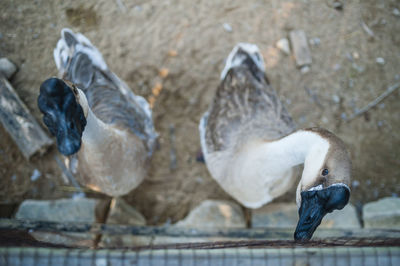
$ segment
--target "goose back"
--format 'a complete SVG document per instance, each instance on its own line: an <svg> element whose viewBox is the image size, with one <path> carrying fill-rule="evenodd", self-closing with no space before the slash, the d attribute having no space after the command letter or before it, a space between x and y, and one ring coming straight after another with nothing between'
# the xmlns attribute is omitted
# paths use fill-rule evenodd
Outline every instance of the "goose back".
<svg viewBox="0 0 400 266"><path fill-rule="evenodd" d="M230 69L218 88L216 94L208 112L203 116L200 128L204 138L206 153L211 153L228 149L237 149L241 147L249 140L273 140L278 139L293 132L295 128L293 121L285 108L281 103L275 91L270 85L265 75L257 68L251 65L254 62L250 60L247 63Z"/></svg>
<svg viewBox="0 0 400 266"><path fill-rule="evenodd" d="M61 76L77 85L85 94L87 98L89 106L95 115L106 124L109 124L119 129L133 133L141 139L147 148L149 157L152 154L157 136L154 127L151 116L151 110L149 105L143 97L135 95L125 83L109 70L100 53L83 35L64 30L60 41L62 45L59 44L56 49L61 55L63 53L62 49L67 51L68 57L64 64L59 67ZM55 50L55 58L57 52Z"/></svg>

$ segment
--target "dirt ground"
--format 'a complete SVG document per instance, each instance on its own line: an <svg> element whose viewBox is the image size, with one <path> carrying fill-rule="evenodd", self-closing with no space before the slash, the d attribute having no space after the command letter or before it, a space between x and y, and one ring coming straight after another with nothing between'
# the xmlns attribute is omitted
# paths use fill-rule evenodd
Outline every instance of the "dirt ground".
<svg viewBox="0 0 400 266"><path fill-rule="evenodd" d="M225 199L229 198L210 176L204 164L196 162L196 154L200 150L198 122L213 97L226 56L237 42L251 42L258 45L266 62L267 75L299 127L322 126L334 132L344 140L351 152L354 170L351 201L359 207L364 203L386 196L397 196L400 192L400 89L396 91L371 110L349 122L343 120L376 98L390 86L400 81L400 17L397 13L400 3L394 0L380 1L372 0L344 1L343 10L333 9L331 0L272 1L211 1L194 1L177 0L163 1L151 0L81 1L1 0L0 5L0 56L10 58L20 69L11 80L12 85L37 119L42 120L36 102L41 82L57 73L52 53L63 27L69 27L86 35L101 51L111 70L125 80L135 93L155 100L153 109L155 126L160 135L158 148L153 157L150 175L140 186L124 198L146 216L149 224L160 224L174 222L184 217L189 210L205 199ZM26 161L3 127L0 125L0 203L15 203L27 198L47 199L71 196L71 184L67 184L54 158L58 151L53 147L43 156ZM310 72L303 74L296 67L293 58L285 55L276 48L275 43L293 29L303 29L311 43L312 63ZM279 201L294 201L294 190L279 199ZM375 33L372 39L363 28L362 21ZM155 86L161 93L156 98L152 92ZM375 58L384 58L384 64L377 63ZM176 166L172 160L176 154ZM90 192L89 196L100 196Z"/></svg>

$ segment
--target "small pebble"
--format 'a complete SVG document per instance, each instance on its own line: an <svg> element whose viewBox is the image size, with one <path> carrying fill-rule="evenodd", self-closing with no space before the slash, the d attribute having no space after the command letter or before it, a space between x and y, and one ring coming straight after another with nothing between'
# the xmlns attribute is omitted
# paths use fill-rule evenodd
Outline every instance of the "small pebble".
<svg viewBox="0 0 400 266"><path fill-rule="evenodd" d="M356 108L356 99L352 98L349 102L350 107L355 108Z"/></svg>
<svg viewBox="0 0 400 266"><path fill-rule="evenodd" d="M349 88L353 88L354 87L354 83L353 79L349 79L349 83L348 84Z"/></svg>
<svg viewBox="0 0 400 266"><path fill-rule="evenodd" d="M41 176L41 172L39 170L35 169L34 170L30 178L32 182L33 180L33 182L35 181Z"/></svg>
<svg viewBox="0 0 400 266"><path fill-rule="evenodd" d="M348 119L347 118L346 112L345 114L344 111L341 115L341 119L344 120Z"/></svg>
<svg viewBox="0 0 400 266"><path fill-rule="evenodd" d="M377 124L378 127L382 127L383 125L383 121L378 121Z"/></svg>
<svg viewBox="0 0 400 266"><path fill-rule="evenodd" d="M337 104L340 103L340 97L337 95L333 95L332 98L333 102Z"/></svg>
<svg viewBox="0 0 400 266"><path fill-rule="evenodd" d="M334 8L338 10L342 10L343 8L343 3L341 1L337 0L335 0L332 5Z"/></svg>
<svg viewBox="0 0 400 266"><path fill-rule="evenodd" d="M231 26L229 26L231 25L227 23L223 23L223 28L228 32L232 32L233 30Z"/></svg>
<svg viewBox="0 0 400 266"><path fill-rule="evenodd" d="M333 68L334 71L337 71L341 69L341 65L337 63L337 64L334 65Z"/></svg>
<svg viewBox="0 0 400 266"><path fill-rule="evenodd" d="M376 58L376 63L381 64L379 65L384 65L385 63L385 62L384 58L380 57Z"/></svg>
<svg viewBox="0 0 400 266"><path fill-rule="evenodd" d="M197 177L196 180L196 182L200 184L204 183L204 179L201 177Z"/></svg>
<svg viewBox="0 0 400 266"><path fill-rule="evenodd" d="M351 62L353 62L353 58L351 53L347 52L346 51L345 55L347 59Z"/></svg>
<svg viewBox="0 0 400 266"><path fill-rule="evenodd" d="M392 13L394 14L392 15L399 16L400 16L400 10L398 8L394 8Z"/></svg>
<svg viewBox="0 0 400 266"><path fill-rule="evenodd" d="M358 64L354 63L352 64L353 70L354 68L357 72L361 74L362 73L365 71L365 67L357 65Z"/></svg>
<svg viewBox="0 0 400 266"><path fill-rule="evenodd" d="M360 183L358 180L354 180L352 183L352 187L356 188L357 187L361 184Z"/></svg>
<svg viewBox="0 0 400 266"><path fill-rule="evenodd" d="M279 49L287 55L291 54L290 53L290 49L289 42L287 38L283 38L279 40L276 44L277 48Z"/></svg>
<svg viewBox="0 0 400 266"><path fill-rule="evenodd" d="M308 122L307 121L307 120L306 116L302 116L299 118L299 122L302 123Z"/></svg>
<svg viewBox="0 0 400 266"><path fill-rule="evenodd" d="M367 185L370 185L371 183L372 182L368 179L366 182Z"/></svg>
<svg viewBox="0 0 400 266"><path fill-rule="evenodd" d="M320 38L314 37L316 38L311 38L309 41L309 42L311 46L319 46L320 44Z"/></svg>
<svg viewBox="0 0 400 266"><path fill-rule="evenodd" d="M142 11L142 7L140 5L136 5L135 7L134 5L134 10L137 12L141 12Z"/></svg>
<svg viewBox="0 0 400 266"><path fill-rule="evenodd" d="M302 74L306 74L306 73L310 72L310 67L308 66L303 66L300 70Z"/></svg>
<svg viewBox="0 0 400 266"><path fill-rule="evenodd" d="M360 55L359 57L358 51L357 53L356 51L352 53L352 57L357 60L358 58L359 60Z"/></svg>
<svg viewBox="0 0 400 266"><path fill-rule="evenodd" d="M7 79L10 79L13 74L17 71L17 67L11 61L6 58L0 58L0 72L4 74Z"/></svg>
<svg viewBox="0 0 400 266"><path fill-rule="evenodd" d="M12 182L13 181L16 181L17 177L16 174L13 174L11 177Z"/></svg>

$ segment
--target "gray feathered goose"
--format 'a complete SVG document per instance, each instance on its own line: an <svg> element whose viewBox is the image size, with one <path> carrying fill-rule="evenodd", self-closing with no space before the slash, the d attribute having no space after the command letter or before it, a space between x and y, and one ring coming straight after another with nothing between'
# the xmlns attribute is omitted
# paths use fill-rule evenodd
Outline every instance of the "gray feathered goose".
<svg viewBox="0 0 400 266"><path fill-rule="evenodd" d="M157 135L154 128L149 105L145 99L132 93L128 86L109 70L99 51L91 43L86 37L79 33L74 33L68 29L62 29L61 36L54 51L54 57L61 79L55 78L48 79L41 85L38 100L38 107L44 115L43 119L52 134L56 137L59 151L71 159L70 165L80 183L93 189L112 196L119 196L127 193L139 185L147 174L148 164L152 154Z"/></svg>
<svg viewBox="0 0 400 266"><path fill-rule="evenodd" d="M341 209L347 204L350 194L351 160L342 141L332 133L322 128L303 129L295 131L295 125L266 77L263 59L256 45L240 43L233 50L228 57L226 65L221 75L221 83L209 108L202 118L199 126L202 150L206 164L212 176L224 190L245 206L251 208L258 208L288 191L295 180L294 166L305 164L302 176L297 188L296 200L299 208L299 220L295 234L295 239L310 239L325 214L336 209Z"/></svg>

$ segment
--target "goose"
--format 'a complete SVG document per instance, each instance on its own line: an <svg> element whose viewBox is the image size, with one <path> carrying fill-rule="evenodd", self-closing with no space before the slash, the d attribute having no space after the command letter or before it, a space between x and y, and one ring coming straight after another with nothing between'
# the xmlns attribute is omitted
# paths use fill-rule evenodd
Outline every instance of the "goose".
<svg viewBox="0 0 400 266"><path fill-rule="evenodd" d="M154 128L150 106L144 98L134 94L126 84L113 73L109 69L98 49L82 34L76 33L69 29L63 29L59 40L53 54L56 65L59 72L59 78L52 77L46 80L41 84L38 99L38 106L43 115L43 121L57 141L57 146L60 153L66 156L70 170L75 174L78 181L85 186L113 197L120 196L126 194L139 185L146 176L150 158L153 152L157 136Z"/></svg>
<svg viewBox="0 0 400 266"><path fill-rule="evenodd" d="M263 58L255 44L238 43L228 57L220 78L221 82L209 107L200 120L199 127L202 153L207 167L211 175L226 192L247 208L258 208L288 191L296 180L296 167L304 163L303 171L296 192L296 201L298 208L299 218L294 235L295 240L309 240L324 216L334 210L341 209L348 203L350 195L351 162L349 154L342 140L326 129L316 127L297 130L288 112L280 101L276 92L271 86L266 76Z"/></svg>

